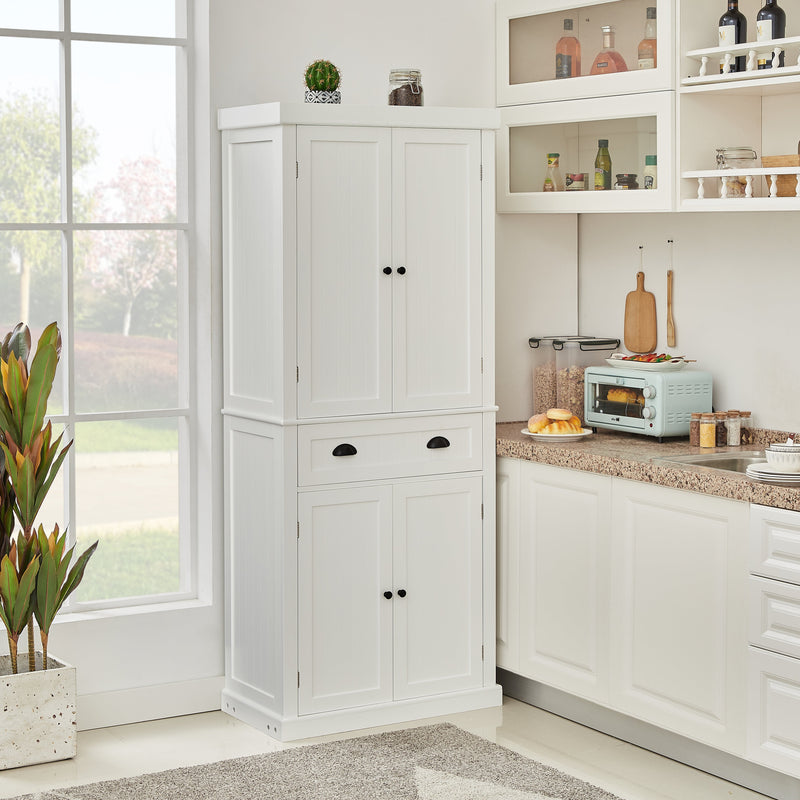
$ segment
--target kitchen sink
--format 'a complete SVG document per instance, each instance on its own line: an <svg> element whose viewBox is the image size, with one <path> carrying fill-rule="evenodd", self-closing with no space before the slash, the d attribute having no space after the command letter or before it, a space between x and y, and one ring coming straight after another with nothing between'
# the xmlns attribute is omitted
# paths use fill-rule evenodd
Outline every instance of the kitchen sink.
<svg viewBox="0 0 800 800"><path fill-rule="evenodd" d="M687 465L740 473L744 474L748 465L766 462L764 451L727 452L680 456L658 457L651 459L655 463Z"/></svg>

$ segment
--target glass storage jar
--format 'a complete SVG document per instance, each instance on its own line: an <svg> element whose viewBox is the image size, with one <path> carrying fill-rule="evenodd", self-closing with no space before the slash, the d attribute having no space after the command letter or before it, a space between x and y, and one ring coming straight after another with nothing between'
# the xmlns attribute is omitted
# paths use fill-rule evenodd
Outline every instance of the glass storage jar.
<svg viewBox="0 0 800 800"><path fill-rule="evenodd" d="M589 366L601 366L620 345L620 339L583 336L562 340L557 340L552 343L556 353L556 376L557 406L569 410L581 419L582 424L585 420L585 391L584 376L585 368Z"/></svg>
<svg viewBox="0 0 800 800"><path fill-rule="evenodd" d="M718 169L735 170L739 168L757 168L759 159L755 150L749 147L738 146L736 147L724 147L716 149L716 164ZM727 179L727 197L743 197L746 193L747 180L745 175L740 175Z"/></svg>
<svg viewBox="0 0 800 800"><path fill-rule="evenodd" d="M424 95L421 80L421 71L416 69L404 68L402 69L391 69L389 77L389 85L388 104L398 106L424 106Z"/></svg>
<svg viewBox="0 0 800 800"><path fill-rule="evenodd" d="M639 189L639 186L636 174L616 174L616 181L614 185L614 189L621 190Z"/></svg>

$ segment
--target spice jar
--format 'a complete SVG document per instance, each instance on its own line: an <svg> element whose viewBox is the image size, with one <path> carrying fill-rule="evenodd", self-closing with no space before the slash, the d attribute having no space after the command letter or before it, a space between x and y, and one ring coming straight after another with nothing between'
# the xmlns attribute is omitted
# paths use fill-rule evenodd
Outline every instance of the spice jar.
<svg viewBox="0 0 800 800"><path fill-rule="evenodd" d="M716 421L715 444L716 447L725 447L727 444L727 433L726 422L727 416L726 412L716 412L715 415Z"/></svg>
<svg viewBox="0 0 800 800"><path fill-rule="evenodd" d="M700 430L701 412L692 412L690 419L690 432L689 436L690 440L690 445L696 447L700 446Z"/></svg>
<svg viewBox="0 0 800 800"><path fill-rule="evenodd" d="M743 445L750 445L754 443L755 437L751 421L751 411L739 411L740 421L740 443Z"/></svg>
<svg viewBox="0 0 800 800"><path fill-rule="evenodd" d="M758 157L756 151L749 147L725 147L716 149L716 163L718 169L754 168L758 167ZM734 175L722 179L727 185L725 197L743 197L746 193L747 180L745 175L738 175Z"/></svg>
<svg viewBox="0 0 800 800"><path fill-rule="evenodd" d="M700 447L707 448L713 448L716 444L716 421L714 413L706 413L701 415L700 424Z"/></svg>
<svg viewBox="0 0 800 800"><path fill-rule="evenodd" d="M389 87L388 104L398 106L423 106L423 88L421 82L421 71L416 69L391 69L389 77Z"/></svg>
<svg viewBox="0 0 800 800"><path fill-rule="evenodd" d="M727 446L739 446L741 443L741 432L739 410L729 410L727 413L726 423L727 433Z"/></svg>
<svg viewBox="0 0 800 800"><path fill-rule="evenodd" d="M617 174L614 188L624 190L639 189L639 185L637 181L637 174Z"/></svg>

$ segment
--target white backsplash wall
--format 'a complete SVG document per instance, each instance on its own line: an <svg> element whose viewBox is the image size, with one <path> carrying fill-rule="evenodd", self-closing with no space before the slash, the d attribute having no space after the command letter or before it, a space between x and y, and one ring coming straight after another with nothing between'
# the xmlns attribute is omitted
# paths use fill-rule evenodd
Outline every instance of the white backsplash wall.
<svg viewBox="0 0 800 800"><path fill-rule="evenodd" d="M669 266L668 238L674 240L673 314L676 330L676 347L670 351L697 359L697 367L710 371L713 377L714 407L720 409L734 408L751 410L755 426L800 432L800 284L800 214L795 212L755 213L701 213L582 215L579 220L579 332L623 337L625 297L636 288L635 274L639 269L639 245L643 245L645 288L656 296L659 353L666 350L666 272Z"/></svg>

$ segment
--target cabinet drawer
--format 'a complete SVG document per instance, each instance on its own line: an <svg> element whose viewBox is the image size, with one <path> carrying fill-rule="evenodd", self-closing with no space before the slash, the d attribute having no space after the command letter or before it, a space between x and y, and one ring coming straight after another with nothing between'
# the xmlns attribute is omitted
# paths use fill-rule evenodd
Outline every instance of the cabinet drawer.
<svg viewBox="0 0 800 800"><path fill-rule="evenodd" d="M302 426L298 430L298 485L303 486L478 470L482 469L482 414L468 414L437 417L370 420L352 423L336 423Z"/></svg>
<svg viewBox="0 0 800 800"><path fill-rule="evenodd" d="M800 658L800 587L768 579L750 576L748 591L748 634L750 644L783 654Z"/></svg>
<svg viewBox="0 0 800 800"><path fill-rule="evenodd" d="M800 776L800 660L764 651L758 648L749 647L747 750L747 758L795 776Z"/></svg>
<svg viewBox="0 0 800 800"><path fill-rule="evenodd" d="M751 505L750 519L749 566L751 573L800 585L800 513L782 509Z"/></svg>

